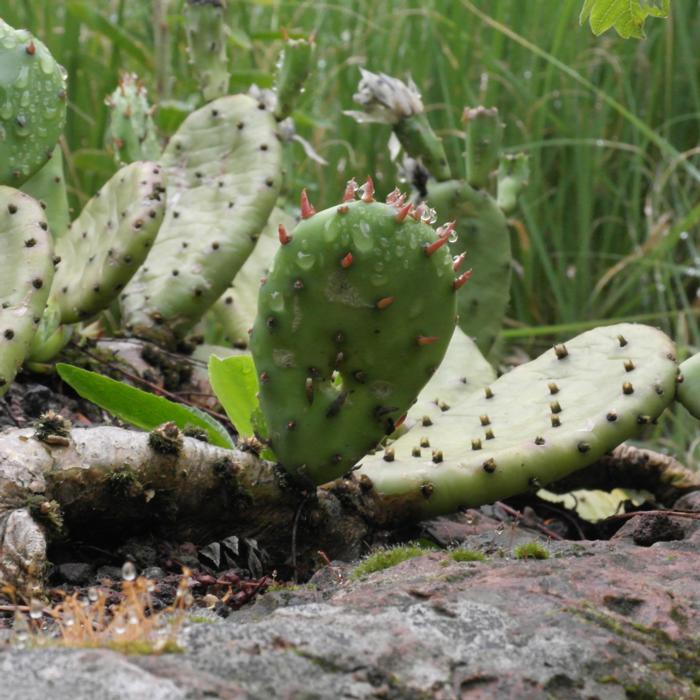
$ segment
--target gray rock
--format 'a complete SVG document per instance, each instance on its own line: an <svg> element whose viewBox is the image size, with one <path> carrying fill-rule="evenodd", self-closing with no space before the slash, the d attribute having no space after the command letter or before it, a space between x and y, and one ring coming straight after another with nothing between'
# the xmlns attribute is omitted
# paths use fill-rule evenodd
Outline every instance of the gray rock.
<svg viewBox="0 0 700 700"><path fill-rule="evenodd" d="M62 581L74 585L86 585L90 580L93 573L93 567L87 563L80 562L76 563L65 563L61 564L56 567L56 576Z"/></svg>
<svg viewBox="0 0 700 700"><path fill-rule="evenodd" d="M72 700L99 698L197 699L206 698L284 700L379 698L418 700L498 699L539 700L622 700L632 697L683 700L699 697L700 559L698 544L685 539L641 548L627 538L609 542L543 543L552 553L548 560L516 560L509 557L508 533L493 533L492 549L502 553L484 562L455 562L448 552L433 552L356 580L348 566L336 566L309 585L268 594L222 621L213 617L184 625L179 639L185 653L160 656L126 657L106 650L10 650L0 654L3 699ZM464 547L482 546L485 533L464 536Z"/></svg>

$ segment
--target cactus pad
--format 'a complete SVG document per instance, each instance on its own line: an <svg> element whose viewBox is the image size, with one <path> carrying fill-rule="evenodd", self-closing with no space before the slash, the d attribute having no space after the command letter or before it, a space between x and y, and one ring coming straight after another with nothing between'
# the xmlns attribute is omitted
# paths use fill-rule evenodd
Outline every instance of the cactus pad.
<svg viewBox="0 0 700 700"><path fill-rule="evenodd" d="M450 407L428 425L419 424L384 451L362 459L361 474L366 475L380 495L393 497L404 508L414 508L418 517L489 503L548 483L588 465L654 420L674 398L677 369L673 344L661 331L641 325L623 324L591 330L544 353L540 357L505 374L487 388Z"/></svg>
<svg viewBox="0 0 700 700"><path fill-rule="evenodd" d="M343 474L385 435L390 434L442 360L455 325L455 290L467 277L456 278L446 244L452 225L433 231L431 213L403 204L404 196L395 191L384 205L373 200L373 186L369 180L360 201L355 201L352 181L341 205L316 213L302 194L302 221L291 234L280 229L281 244L266 282L261 287L256 321L251 339L251 347L259 376L261 406L266 418L271 444L285 469L302 480L324 483Z"/></svg>
<svg viewBox="0 0 700 700"><path fill-rule="evenodd" d="M9 187L0 186L0 301L0 397L4 394L25 358L43 312L53 276L52 243L44 213L39 203L27 195Z"/></svg>
<svg viewBox="0 0 700 700"><path fill-rule="evenodd" d="M148 102L146 88L135 73L124 73L120 78L118 88L104 101L110 110L110 119L108 129L108 146L112 148L117 163L129 163L139 160L158 160L161 150L152 116L152 108Z"/></svg>
<svg viewBox="0 0 700 700"><path fill-rule="evenodd" d="M429 184L429 201L431 206L435 207L441 217L456 221L457 239L450 243L451 252L455 255L466 253L466 265L474 268L472 283L463 287L458 293L458 324L463 331L474 339L482 353L489 354L500 331L504 314L510 299L511 253L510 234L505 217L495 201L484 191L475 191L465 181L452 181Z"/></svg>
<svg viewBox="0 0 700 700"><path fill-rule="evenodd" d="M144 260L158 231L165 205L163 197L163 174L158 164L143 161L130 164L118 171L88 203L69 229L56 243L56 251L61 260L53 283L49 304L59 309L61 323L73 323L86 319L105 308L113 301Z"/></svg>
<svg viewBox="0 0 700 700"><path fill-rule="evenodd" d="M279 60L276 78L276 104L275 115L279 121L290 116L298 95L303 91L303 87L310 72L314 46L313 40L298 39L298 40L287 39Z"/></svg>
<svg viewBox="0 0 700 700"><path fill-rule="evenodd" d="M67 229L70 223L70 217L63 165L63 158L61 148L56 146L48 162L21 186L21 190L38 201L44 210L48 221L50 231L54 240L60 237Z"/></svg>
<svg viewBox="0 0 700 700"><path fill-rule="evenodd" d="M253 326L257 312L258 295L261 279L269 273L270 266L279 245L278 230L281 223L288 231L295 226L294 218L279 208L275 208L260 235L253 252L239 271L229 288L217 301L212 308L214 318L220 324L229 344L240 349L248 348L249 332Z"/></svg>
<svg viewBox="0 0 700 700"><path fill-rule="evenodd" d="M700 419L700 352L685 360L680 366L682 380L678 387L677 397L681 404L696 418Z"/></svg>
<svg viewBox="0 0 700 700"><path fill-rule="evenodd" d="M140 269L126 289L121 302L124 324L133 333L166 342L185 334L226 289L250 253L276 201L281 181L281 146L277 138L275 119L263 104L246 95L235 95L216 100L190 115L169 142L161 160L167 179L167 211L157 239L144 267Z"/></svg>
<svg viewBox="0 0 700 700"><path fill-rule="evenodd" d="M48 160L65 123L66 111L66 87L62 69L53 58L46 46L26 30L15 30L0 18L0 182L18 186L34 173Z"/></svg>
<svg viewBox="0 0 700 700"><path fill-rule="evenodd" d="M209 101L227 94L230 76L228 68L226 25L224 21L223 10L225 4L223 0L186 0L184 11L184 15L189 61L199 81L204 99Z"/></svg>

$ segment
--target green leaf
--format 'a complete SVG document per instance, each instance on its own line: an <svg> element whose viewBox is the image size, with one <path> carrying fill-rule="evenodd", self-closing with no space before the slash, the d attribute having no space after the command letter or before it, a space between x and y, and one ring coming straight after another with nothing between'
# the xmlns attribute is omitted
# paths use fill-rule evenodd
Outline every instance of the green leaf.
<svg viewBox="0 0 700 700"><path fill-rule="evenodd" d="M256 371L252 358L248 355L238 355L223 359L211 354L209 361L209 380L215 394L241 437L252 437L256 432L264 438L267 434L267 430L259 406L257 395L259 388Z"/></svg>
<svg viewBox="0 0 700 700"><path fill-rule="evenodd" d="M229 434L221 424L199 409L176 403L97 373L67 364L59 363L55 366L59 376L82 397L91 401L126 422L145 430L150 430L165 422L172 421L182 430L191 425L205 430L212 445L231 449L235 446Z"/></svg>
<svg viewBox="0 0 700 700"><path fill-rule="evenodd" d="M670 10L670 0L585 0L579 19L582 25L588 20L592 31L595 35L599 35L613 27L622 38L641 38L645 37L644 24L647 17L667 17Z"/></svg>

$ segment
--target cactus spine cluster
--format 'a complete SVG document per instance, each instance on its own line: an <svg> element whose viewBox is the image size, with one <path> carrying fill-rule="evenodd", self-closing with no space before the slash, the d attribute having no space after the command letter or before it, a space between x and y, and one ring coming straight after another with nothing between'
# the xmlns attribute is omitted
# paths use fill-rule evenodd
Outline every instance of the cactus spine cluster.
<svg viewBox="0 0 700 700"><path fill-rule="evenodd" d="M459 327L474 339L482 352L488 353L494 345L510 298L511 254L510 235L505 215L514 207L520 190L527 180L527 161L524 156L504 159L501 155L502 127L497 109L480 107L464 110L465 136L465 179L454 179L446 159L442 142L432 130L425 114L420 95L412 80L407 85L395 78L362 70L362 78L354 98L363 108L363 112L346 112L360 121L381 121L390 124L407 154L419 163L411 175L419 195L444 218L456 221L457 235L450 245L453 255L466 254L474 272L474 284L466 286L458 296ZM493 177L500 159L502 163L497 186Z"/></svg>
<svg viewBox="0 0 700 700"><path fill-rule="evenodd" d="M118 86L105 101L110 110L110 118L108 128L108 147L112 149L117 163L129 163L139 160L158 160L161 150L152 116L153 108L148 101L146 88L136 74L124 73L120 78Z"/></svg>
<svg viewBox="0 0 700 700"><path fill-rule="evenodd" d="M471 395L422 421L384 450L363 459L359 475L370 482L380 495L394 498L415 510L417 517L447 512L491 502L544 485L588 465L656 419L674 397L678 370L672 342L660 331L646 326L623 324L591 330L564 344L556 345L540 357L505 374L482 391Z"/></svg>
<svg viewBox="0 0 700 700"><path fill-rule="evenodd" d="M302 221L291 233L280 227L280 245L271 270L260 291L258 313L251 338L251 347L259 378L261 407L266 418L271 444L284 468L302 481L322 483L342 475L385 435L392 433L421 389L440 364L454 329L456 290L468 280L468 273L455 277L454 264L446 245L453 229L451 223L433 230L434 213L424 207L414 208L397 189L382 203L375 201L372 180L367 180L357 201L355 181L350 181L341 204L316 213L302 192Z"/></svg>
<svg viewBox="0 0 700 700"><path fill-rule="evenodd" d="M0 185L0 300L0 397L5 393L19 368L24 362L43 312L54 272L53 247L44 213L40 205L29 196L9 187Z"/></svg>
<svg viewBox="0 0 700 700"><path fill-rule="evenodd" d="M62 69L53 58L45 45L26 30L16 30L0 19L0 183L18 186L40 168L48 159L63 129L66 113L66 94L65 81Z"/></svg>

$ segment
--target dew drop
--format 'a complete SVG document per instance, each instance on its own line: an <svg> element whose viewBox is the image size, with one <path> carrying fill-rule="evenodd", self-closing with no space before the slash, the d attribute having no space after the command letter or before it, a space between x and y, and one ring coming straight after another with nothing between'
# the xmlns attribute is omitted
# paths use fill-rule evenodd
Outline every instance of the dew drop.
<svg viewBox="0 0 700 700"><path fill-rule="evenodd" d="M315 262L315 257L313 254L300 251L297 254L297 265L304 270L310 270L314 266Z"/></svg>
<svg viewBox="0 0 700 700"><path fill-rule="evenodd" d="M122 578L126 581L131 581L135 580L137 573L135 565L132 562L128 561L123 564L121 572Z"/></svg>

